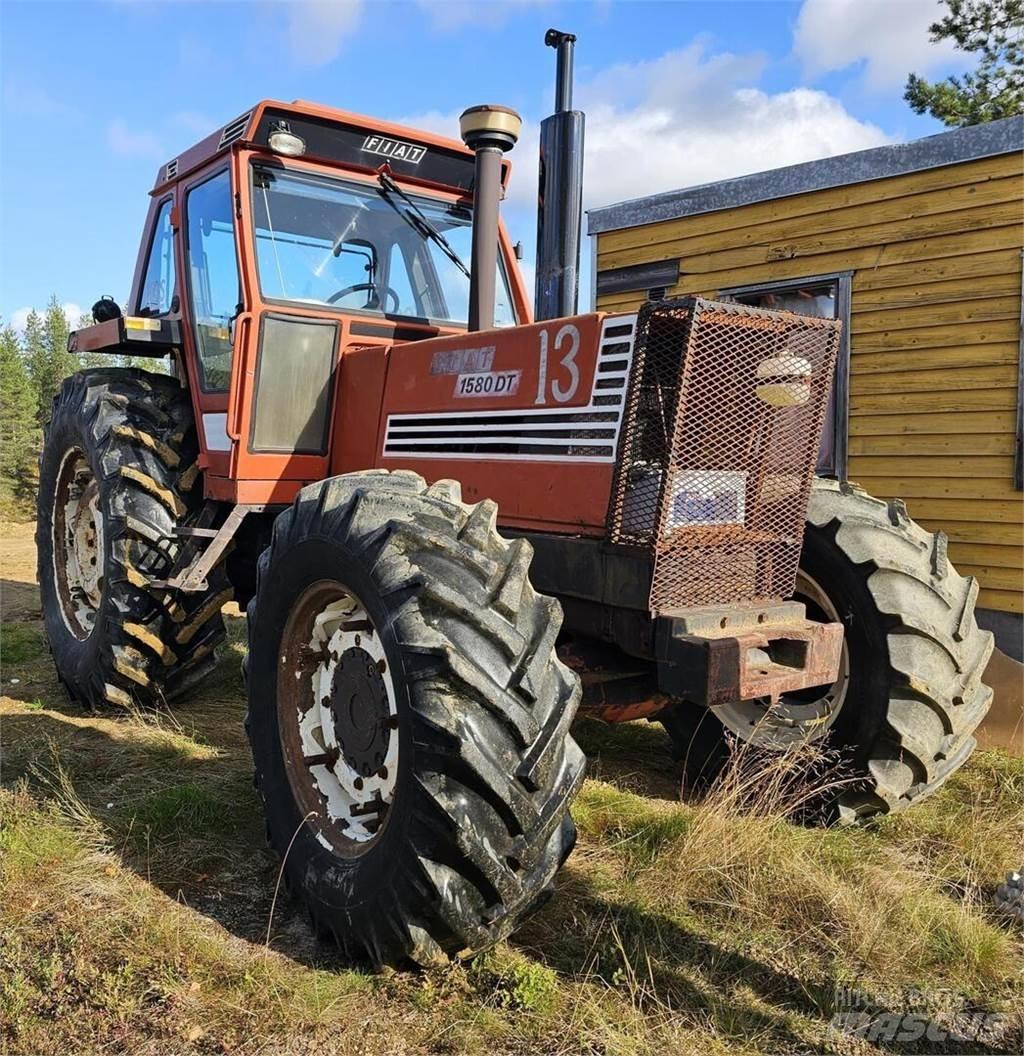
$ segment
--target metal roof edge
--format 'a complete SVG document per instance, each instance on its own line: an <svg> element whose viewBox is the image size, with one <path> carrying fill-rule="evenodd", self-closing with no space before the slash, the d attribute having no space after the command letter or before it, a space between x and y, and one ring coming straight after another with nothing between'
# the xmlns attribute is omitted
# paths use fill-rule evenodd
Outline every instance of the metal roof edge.
<svg viewBox="0 0 1024 1056"><path fill-rule="evenodd" d="M589 235L741 206L804 193L873 180L1012 152L1024 150L1024 114L954 130L903 143L881 146L626 201L587 211Z"/></svg>

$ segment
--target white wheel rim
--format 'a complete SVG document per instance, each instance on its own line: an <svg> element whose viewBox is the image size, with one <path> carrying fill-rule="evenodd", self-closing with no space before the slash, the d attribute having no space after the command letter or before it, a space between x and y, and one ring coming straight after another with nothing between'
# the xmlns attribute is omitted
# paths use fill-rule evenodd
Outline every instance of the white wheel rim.
<svg viewBox="0 0 1024 1056"><path fill-rule="evenodd" d="M365 607L353 592L339 586L339 593L314 614L310 636L304 644L315 664L292 720L296 725L303 759L292 761L289 769L298 781L304 772L320 800L334 836L339 829L345 840L364 847L380 835L396 792L399 747L397 707L392 673L380 638ZM341 673L346 664L362 670L360 687L373 686L373 700L352 692L348 674ZM316 826L317 839L330 849L333 842ZM294 673L301 682L304 676L301 670Z"/></svg>
<svg viewBox="0 0 1024 1056"><path fill-rule="evenodd" d="M71 448L65 453L58 471L52 523L52 555L54 576L62 619L71 634L81 640L88 638L94 630L105 584L105 556L103 526L98 483L83 452L77 448Z"/></svg>

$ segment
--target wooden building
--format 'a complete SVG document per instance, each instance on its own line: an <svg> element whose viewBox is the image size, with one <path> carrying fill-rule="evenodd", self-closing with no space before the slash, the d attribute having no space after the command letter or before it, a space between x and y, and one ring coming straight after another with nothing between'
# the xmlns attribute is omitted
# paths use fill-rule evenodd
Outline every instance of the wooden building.
<svg viewBox="0 0 1024 1056"><path fill-rule="evenodd" d="M1024 610L1024 494L1022 490L1021 403L1022 248L1024 244L1024 116L636 200L589 211L595 303L600 310L632 310L650 296L705 295L840 317L845 334L819 471L853 479L880 497L900 497L923 526L947 533L951 560L980 581L981 620L996 631L1002 649L1021 659L1021 623Z"/></svg>

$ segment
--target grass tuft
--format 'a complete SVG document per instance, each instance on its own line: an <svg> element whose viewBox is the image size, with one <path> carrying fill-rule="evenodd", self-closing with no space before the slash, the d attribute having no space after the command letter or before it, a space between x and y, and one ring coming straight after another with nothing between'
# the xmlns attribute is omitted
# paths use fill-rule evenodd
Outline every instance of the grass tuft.
<svg viewBox="0 0 1024 1056"><path fill-rule="evenodd" d="M500 1009L538 1013L552 1013L561 1002L557 975L554 970L505 947L500 947L476 959L469 974L479 994Z"/></svg>
<svg viewBox="0 0 1024 1056"><path fill-rule="evenodd" d="M41 630L33 626L15 622L5 622L0 625L0 662L2 662L5 678L9 676L10 667L32 662L43 658L46 654L46 645Z"/></svg>
<svg viewBox="0 0 1024 1056"><path fill-rule="evenodd" d="M133 816L136 831L155 841L173 839L184 835L206 836L223 831L227 822L222 804L206 788L194 783L189 782L171 786L149 794L134 807Z"/></svg>

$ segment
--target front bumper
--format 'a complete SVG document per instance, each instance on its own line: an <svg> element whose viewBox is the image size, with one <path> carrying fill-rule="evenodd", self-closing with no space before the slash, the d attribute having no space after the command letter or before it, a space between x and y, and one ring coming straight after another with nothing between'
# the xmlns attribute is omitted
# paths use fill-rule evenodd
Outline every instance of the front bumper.
<svg viewBox="0 0 1024 1056"><path fill-rule="evenodd" d="M743 604L690 609L667 613L657 620L655 648L658 668L658 690L669 696L709 707L738 701L766 698L775 703L781 695L835 682L838 678L844 631L842 623L823 623L807 620L804 606L798 602L777 602L764 605Z"/></svg>

